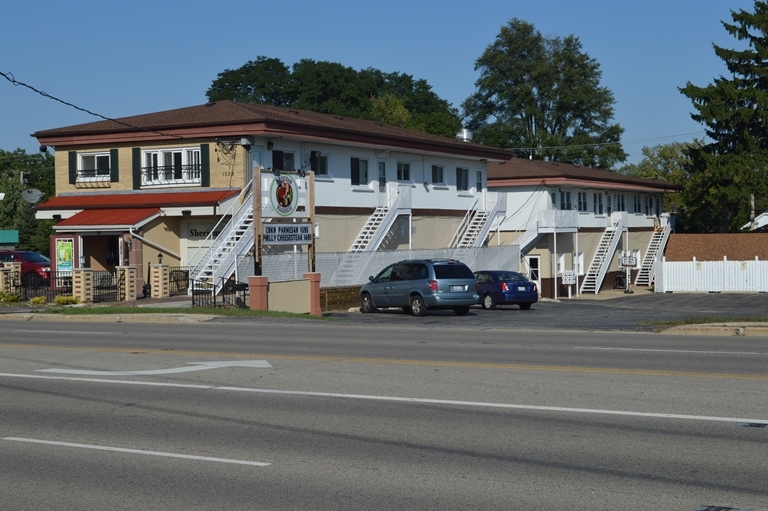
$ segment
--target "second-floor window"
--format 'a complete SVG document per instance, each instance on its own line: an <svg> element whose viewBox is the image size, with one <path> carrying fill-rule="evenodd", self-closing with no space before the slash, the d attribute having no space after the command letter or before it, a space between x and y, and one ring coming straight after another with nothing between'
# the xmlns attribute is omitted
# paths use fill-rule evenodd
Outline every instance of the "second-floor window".
<svg viewBox="0 0 768 511"><path fill-rule="evenodd" d="M560 210L572 210L571 195L571 191L560 191Z"/></svg>
<svg viewBox="0 0 768 511"><path fill-rule="evenodd" d="M110 154L108 153L87 153L79 155L79 165L77 175L77 181L106 181L110 180L111 167L110 162Z"/></svg>
<svg viewBox="0 0 768 511"><path fill-rule="evenodd" d="M641 199L639 195L635 195L633 196L634 202L634 206L633 204L634 209L633 212L636 213L641 213L642 211L641 203Z"/></svg>
<svg viewBox="0 0 768 511"><path fill-rule="evenodd" d="M625 202L625 195L623 194L617 194L616 199L616 211L626 211Z"/></svg>
<svg viewBox="0 0 768 511"><path fill-rule="evenodd" d="M444 182L443 170L443 166L432 165L432 183L437 184L443 184Z"/></svg>
<svg viewBox="0 0 768 511"><path fill-rule="evenodd" d="M310 169L318 176L328 176L329 173L328 168L328 156L320 153L316 151L312 151L310 158Z"/></svg>
<svg viewBox="0 0 768 511"><path fill-rule="evenodd" d="M153 186L199 184L201 180L201 161L199 148L181 148L177 149L149 150L143 152L142 186Z"/></svg>
<svg viewBox="0 0 768 511"><path fill-rule="evenodd" d="M276 170L295 171L295 162L294 153L290 152L283 151L277 150L272 150L272 168Z"/></svg>
<svg viewBox="0 0 768 511"><path fill-rule="evenodd" d="M597 192L593 194L593 213L599 215L603 215L603 196L601 192Z"/></svg>
<svg viewBox="0 0 768 511"><path fill-rule="evenodd" d="M351 160L351 184L354 186L368 185L368 161L363 159L352 157Z"/></svg>
<svg viewBox="0 0 768 511"><path fill-rule="evenodd" d="M584 212L588 211L587 200L587 193L585 192L578 192L577 195L577 207L578 211L583 212Z"/></svg>
<svg viewBox="0 0 768 511"><path fill-rule="evenodd" d="M468 185L469 173L469 169L458 167L456 169L456 173L457 191L468 191L469 187Z"/></svg>
<svg viewBox="0 0 768 511"><path fill-rule="evenodd" d="M398 162L397 165L397 181L411 181L410 172L410 164L406 163Z"/></svg>

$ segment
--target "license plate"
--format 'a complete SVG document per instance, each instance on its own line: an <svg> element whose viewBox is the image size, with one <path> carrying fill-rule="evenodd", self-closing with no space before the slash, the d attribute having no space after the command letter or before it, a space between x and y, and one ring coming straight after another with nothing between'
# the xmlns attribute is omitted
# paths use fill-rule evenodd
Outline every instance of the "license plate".
<svg viewBox="0 0 768 511"><path fill-rule="evenodd" d="M450 287L450 291L453 292L461 292L465 290L465 286L461 285L451 285Z"/></svg>
<svg viewBox="0 0 768 511"><path fill-rule="evenodd" d="M520 291L526 291L526 288L523 286L518 286L517 290Z"/></svg>

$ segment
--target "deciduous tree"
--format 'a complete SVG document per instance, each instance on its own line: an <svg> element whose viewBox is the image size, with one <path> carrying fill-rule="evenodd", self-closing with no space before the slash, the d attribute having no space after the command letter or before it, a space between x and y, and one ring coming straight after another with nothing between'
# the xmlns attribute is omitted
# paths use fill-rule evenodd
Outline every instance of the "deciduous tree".
<svg viewBox="0 0 768 511"><path fill-rule="evenodd" d="M512 19L476 61L474 69L481 73L476 83L476 92L463 102L466 125L475 132L475 141L502 148L517 149L527 157L586 165L607 169L627 159L619 141L624 129L612 122L614 98L612 92L599 84L602 73L597 62L582 51L582 43L574 36L545 38L532 24L518 19Z"/></svg>

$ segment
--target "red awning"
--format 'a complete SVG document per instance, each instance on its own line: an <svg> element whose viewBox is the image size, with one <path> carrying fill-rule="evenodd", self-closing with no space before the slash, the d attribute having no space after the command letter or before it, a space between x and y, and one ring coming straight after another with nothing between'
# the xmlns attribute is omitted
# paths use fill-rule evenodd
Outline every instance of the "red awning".
<svg viewBox="0 0 768 511"><path fill-rule="evenodd" d="M123 209L87 209L57 223L53 228L57 231L81 231L86 230L91 231L95 230L110 231L124 231L141 226L160 215L160 208L135 208Z"/></svg>
<svg viewBox="0 0 768 511"><path fill-rule="evenodd" d="M240 193L240 189L229 189L227 190L214 190L150 193L97 193L62 195L53 198L37 206L37 210L90 209L133 208L158 208L196 206L216 206Z"/></svg>

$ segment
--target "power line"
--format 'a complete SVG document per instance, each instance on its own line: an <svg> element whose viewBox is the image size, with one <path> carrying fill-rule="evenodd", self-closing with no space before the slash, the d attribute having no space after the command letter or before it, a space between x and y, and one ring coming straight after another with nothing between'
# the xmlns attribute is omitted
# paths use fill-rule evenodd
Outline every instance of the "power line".
<svg viewBox="0 0 768 511"><path fill-rule="evenodd" d="M109 121L111 121L126 127L152 133L179 139L186 139L186 137L175 135L140 127L112 118L100 114L78 106L49 94L23 82L16 80L12 73L8 73L0 72L0 76L4 77L7 81L16 86L21 86L31 90L36 93L42 96L91 115Z"/></svg>

